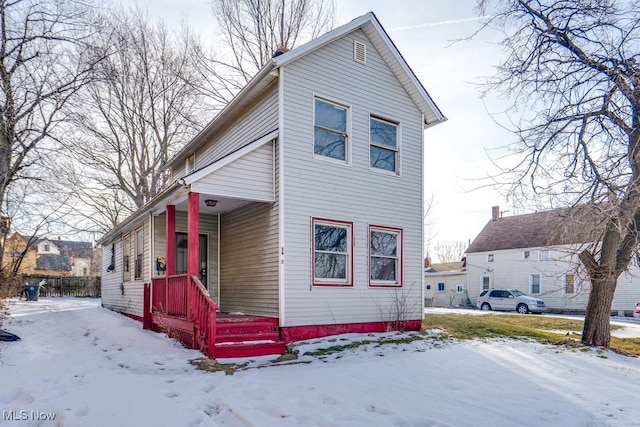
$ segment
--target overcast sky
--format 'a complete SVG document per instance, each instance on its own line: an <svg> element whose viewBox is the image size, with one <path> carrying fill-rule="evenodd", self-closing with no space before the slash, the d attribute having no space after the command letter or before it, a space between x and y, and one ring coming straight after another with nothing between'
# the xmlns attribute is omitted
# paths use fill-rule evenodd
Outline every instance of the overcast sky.
<svg viewBox="0 0 640 427"><path fill-rule="evenodd" d="M500 52L493 42L497 41L496 34L486 34L469 42L450 43L472 33L479 26L473 0L337 0L338 26L372 10L421 82L447 118L447 122L425 131L426 149L426 172L425 177L426 193L433 192L436 198L436 205L432 216L436 229L436 240L468 242L474 238L490 218L491 206L498 205L509 215L514 213L513 207L508 206L495 190L486 189L467 191L479 186L475 178L484 177L493 170L486 151L514 139L493 122L487 111L498 113L501 107L494 97L481 101L478 85L499 61ZM201 34L214 34L213 20L207 0L139 0L149 8L150 15L161 17L169 24L184 19Z"/></svg>

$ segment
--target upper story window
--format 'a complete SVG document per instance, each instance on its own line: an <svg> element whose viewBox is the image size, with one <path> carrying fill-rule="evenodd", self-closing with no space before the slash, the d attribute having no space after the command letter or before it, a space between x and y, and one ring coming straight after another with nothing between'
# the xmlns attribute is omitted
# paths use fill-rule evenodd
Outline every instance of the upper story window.
<svg viewBox="0 0 640 427"><path fill-rule="evenodd" d="M494 262L495 256L494 258L494 254L488 254L487 257L487 262Z"/></svg>
<svg viewBox="0 0 640 427"><path fill-rule="evenodd" d="M398 124L371 116L370 121L370 167L388 171L398 173Z"/></svg>
<svg viewBox="0 0 640 427"><path fill-rule="evenodd" d="M314 135L314 154L336 160L347 162L348 144L347 126L348 116L348 108L335 103L315 98Z"/></svg>
<svg viewBox="0 0 640 427"><path fill-rule="evenodd" d="M352 234L353 226L351 223L328 220L312 219L313 235L313 269L314 285L329 285L348 286L352 285L352 270L353 248L352 244L353 240Z"/></svg>
<svg viewBox="0 0 640 427"><path fill-rule="evenodd" d="M544 261L551 260L551 251L549 250L540 250L538 256L539 254L539 261Z"/></svg>
<svg viewBox="0 0 640 427"><path fill-rule="evenodd" d="M45 244L43 248L43 251L46 252L50 252L50 246L49 244Z"/></svg>
<svg viewBox="0 0 640 427"><path fill-rule="evenodd" d="M437 291L440 292L445 292L445 283L443 282L438 282L437 285Z"/></svg>
<svg viewBox="0 0 640 427"><path fill-rule="evenodd" d="M523 259L527 260L531 258L531 254L530 251L527 250L523 252Z"/></svg>

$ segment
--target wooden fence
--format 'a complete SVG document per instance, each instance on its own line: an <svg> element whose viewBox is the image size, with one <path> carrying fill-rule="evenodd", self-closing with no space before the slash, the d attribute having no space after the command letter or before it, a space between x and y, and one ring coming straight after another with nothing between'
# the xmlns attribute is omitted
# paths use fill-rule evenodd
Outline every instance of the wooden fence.
<svg viewBox="0 0 640 427"><path fill-rule="evenodd" d="M44 278L47 282L45 286L40 289L39 296L61 296L84 297L93 297L97 298L101 296L101 281L100 277L54 277L43 275L23 275L22 280L23 284L36 285Z"/></svg>

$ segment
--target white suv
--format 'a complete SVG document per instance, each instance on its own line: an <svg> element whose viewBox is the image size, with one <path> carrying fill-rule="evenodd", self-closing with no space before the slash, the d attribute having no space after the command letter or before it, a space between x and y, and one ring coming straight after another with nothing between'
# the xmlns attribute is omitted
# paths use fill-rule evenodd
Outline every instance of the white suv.
<svg viewBox="0 0 640 427"><path fill-rule="evenodd" d="M494 289L492 290L483 290L477 299L477 306L482 310L493 310L516 311L522 314L526 314L530 312L535 313L542 313L547 310L544 301L527 295L518 290L508 289Z"/></svg>

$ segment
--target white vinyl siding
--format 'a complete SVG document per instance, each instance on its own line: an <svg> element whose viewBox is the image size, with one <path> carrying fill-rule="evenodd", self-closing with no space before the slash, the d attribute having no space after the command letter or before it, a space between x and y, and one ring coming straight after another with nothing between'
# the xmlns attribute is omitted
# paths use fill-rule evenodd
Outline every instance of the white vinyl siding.
<svg viewBox="0 0 640 427"><path fill-rule="evenodd" d="M131 280L123 283L123 237L105 243L103 250L103 263L106 256L110 263L110 243L115 243L116 252L115 256L116 262L115 271L101 274L104 279L101 284L102 305L107 308L141 318L143 314L144 283L150 281L149 268L151 260L150 251L151 246L150 231L150 218L146 217L125 231L125 235L131 238L130 262L131 274ZM141 277L134 279L135 259L135 230L142 230L142 264Z"/></svg>
<svg viewBox="0 0 640 427"><path fill-rule="evenodd" d="M247 314L277 317L279 312L278 299L278 281L279 277L278 260L278 230L277 226L278 210L274 204L252 203L221 216L220 237L220 309L227 312L239 311Z"/></svg>
<svg viewBox="0 0 640 427"><path fill-rule="evenodd" d="M278 128L277 85L272 85L258 102L236 120L227 124L210 142L197 150L195 160L195 169L198 170L227 155ZM184 176L185 167L176 167L172 172L175 179Z"/></svg>
<svg viewBox="0 0 640 427"><path fill-rule="evenodd" d="M333 324L384 321L390 309L400 292L411 302L410 319L421 319L423 268L422 239L422 188L423 130L421 113L362 31L358 30L353 33L335 41L286 66L284 71L284 130L284 214L285 260L284 264L286 303L285 326ZM330 218L354 223L354 283L352 287L314 287L311 273L312 253L310 220L310 218ZM323 99L339 101L349 107L350 133L350 154L348 167L337 161L318 161L312 150L314 134L314 101L320 94ZM402 291L369 286L369 227L374 223L404 229L404 281ZM369 148L370 112L374 110L383 117L397 117L402 119L402 176L371 172ZM365 67L353 61L353 38L367 43L367 63Z"/></svg>
<svg viewBox="0 0 640 427"><path fill-rule="evenodd" d="M206 194L215 194L222 197L226 196L240 199L255 200L273 202L275 197L274 192L274 142L269 142L240 158L199 180L193 183L191 189L196 192Z"/></svg>

